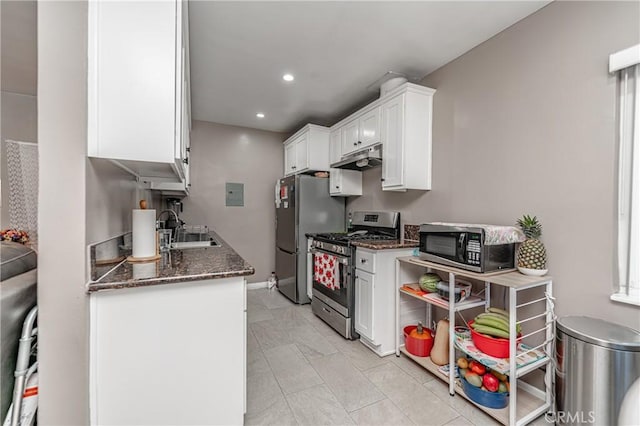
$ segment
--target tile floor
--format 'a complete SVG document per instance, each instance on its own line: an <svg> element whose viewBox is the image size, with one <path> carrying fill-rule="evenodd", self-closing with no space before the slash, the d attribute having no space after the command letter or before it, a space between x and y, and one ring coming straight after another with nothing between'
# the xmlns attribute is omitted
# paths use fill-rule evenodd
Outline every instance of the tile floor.
<svg viewBox="0 0 640 426"><path fill-rule="evenodd" d="M343 425L351 424L382 425L497 425L494 420L460 397L449 397L447 385L405 357L388 356L380 358L358 341L347 341L313 314L309 305L295 305L278 292L260 289L248 291L247 382L247 404L246 425ZM542 416L533 425L548 425Z"/></svg>

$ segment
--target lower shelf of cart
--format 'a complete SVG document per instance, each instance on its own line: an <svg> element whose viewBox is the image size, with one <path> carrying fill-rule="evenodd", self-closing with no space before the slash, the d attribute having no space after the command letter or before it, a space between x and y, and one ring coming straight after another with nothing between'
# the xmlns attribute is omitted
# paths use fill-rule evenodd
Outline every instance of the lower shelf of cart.
<svg viewBox="0 0 640 426"><path fill-rule="evenodd" d="M517 394L516 413L517 425L526 424L532 421L540 415L546 412L549 407L545 400L529 392L521 387L518 387ZM476 403L467 396L458 380L457 379L454 388L456 392L480 409L501 423L507 425L509 424L509 406L502 409L494 409L483 406ZM408 357L439 378L449 384L449 376L445 376L439 369L439 366L432 362L430 357L418 357L411 354L402 345L399 350Z"/></svg>
<svg viewBox="0 0 640 426"><path fill-rule="evenodd" d="M466 339L462 340L456 337L455 344L456 349L471 357L485 366L504 374L509 375L510 371L508 359L496 358L483 353L476 348L471 339ZM517 349L518 358L517 377L521 377L549 363L551 359L545 355L543 351L539 350L529 350L530 348L524 344Z"/></svg>

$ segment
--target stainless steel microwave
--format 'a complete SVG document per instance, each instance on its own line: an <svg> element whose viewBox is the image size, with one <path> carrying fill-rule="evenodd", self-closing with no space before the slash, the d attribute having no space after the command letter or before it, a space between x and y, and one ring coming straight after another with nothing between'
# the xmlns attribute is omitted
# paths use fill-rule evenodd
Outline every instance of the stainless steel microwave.
<svg viewBox="0 0 640 426"><path fill-rule="evenodd" d="M485 245L485 231L482 227L432 224L422 224L420 228L420 257L425 260L476 272L482 273L505 269L514 269L514 262L515 244Z"/></svg>

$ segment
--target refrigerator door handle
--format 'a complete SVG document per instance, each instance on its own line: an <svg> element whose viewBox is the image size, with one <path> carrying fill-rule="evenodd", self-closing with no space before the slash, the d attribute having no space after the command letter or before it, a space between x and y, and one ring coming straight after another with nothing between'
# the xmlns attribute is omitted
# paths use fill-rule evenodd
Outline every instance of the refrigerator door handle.
<svg viewBox="0 0 640 426"><path fill-rule="evenodd" d="M285 253L291 255L295 255L299 253L296 251L292 252L281 248L279 247L277 247L277 249Z"/></svg>

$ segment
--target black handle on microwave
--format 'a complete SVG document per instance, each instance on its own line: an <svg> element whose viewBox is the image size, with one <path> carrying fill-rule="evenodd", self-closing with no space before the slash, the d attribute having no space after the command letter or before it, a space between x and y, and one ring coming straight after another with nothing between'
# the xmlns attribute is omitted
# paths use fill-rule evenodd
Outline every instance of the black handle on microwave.
<svg viewBox="0 0 640 426"><path fill-rule="evenodd" d="M461 232L458 239L458 248L457 253L458 259L459 261L464 263L466 259L466 243L467 233L465 232Z"/></svg>

